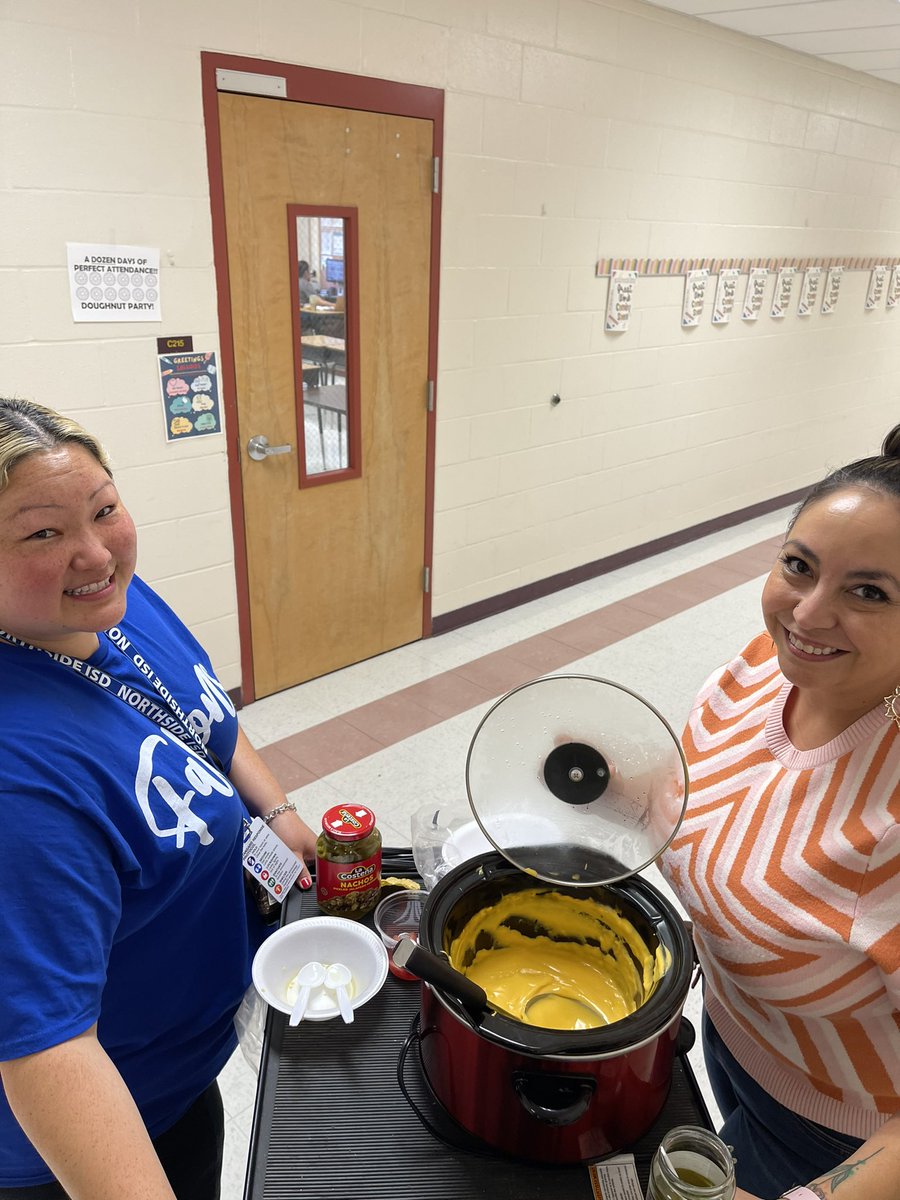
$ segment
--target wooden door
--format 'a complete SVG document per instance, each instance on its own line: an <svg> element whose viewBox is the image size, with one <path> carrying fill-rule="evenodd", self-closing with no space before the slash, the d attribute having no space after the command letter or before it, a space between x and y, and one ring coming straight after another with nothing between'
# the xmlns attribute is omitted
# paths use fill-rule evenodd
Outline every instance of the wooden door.
<svg viewBox="0 0 900 1200"><path fill-rule="evenodd" d="M247 563L254 688L257 698L422 637L425 552L428 355L432 193L432 123L427 120L252 96L219 94L219 117ZM303 429L303 390L295 359L297 337L296 250L291 254L289 217L300 205L356 213L359 276L346 285L357 290L347 305L347 374L357 354L359 408L349 441L357 448L354 469L304 477L298 431ZM260 435L292 450L257 461L246 452L250 438Z"/></svg>

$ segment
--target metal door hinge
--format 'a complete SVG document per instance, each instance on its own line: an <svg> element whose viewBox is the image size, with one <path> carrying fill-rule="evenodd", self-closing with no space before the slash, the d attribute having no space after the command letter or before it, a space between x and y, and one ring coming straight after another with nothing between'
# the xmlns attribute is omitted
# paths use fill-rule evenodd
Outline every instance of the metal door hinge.
<svg viewBox="0 0 900 1200"><path fill-rule="evenodd" d="M423 567L422 585L423 593L428 594L430 593L431 568L427 566Z"/></svg>
<svg viewBox="0 0 900 1200"><path fill-rule="evenodd" d="M430 413L434 411L434 391L435 393L434 381L429 379L427 383L427 390L426 403L427 411Z"/></svg>
<svg viewBox="0 0 900 1200"><path fill-rule="evenodd" d="M440 158L434 155L433 161L432 192L439 195L440 189Z"/></svg>

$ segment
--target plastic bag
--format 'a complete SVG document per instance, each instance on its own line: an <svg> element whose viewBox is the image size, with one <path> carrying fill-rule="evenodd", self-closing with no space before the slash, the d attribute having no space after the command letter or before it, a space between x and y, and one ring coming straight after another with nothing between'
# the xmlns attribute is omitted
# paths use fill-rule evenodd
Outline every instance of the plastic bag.
<svg viewBox="0 0 900 1200"><path fill-rule="evenodd" d="M257 1076L260 1068L263 1039L268 1011L268 1006L252 983L246 992L234 1018L234 1023L240 1047L245 1060Z"/></svg>
<svg viewBox="0 0 900 1200"><path fill-rule="evenodd" d="M411 846L415 864L426 890L431 890L439 880L456 865L493 849L474 819L471 810L462 804L448 806L431 803L422 806L413 813L411 820Z"/></svg>

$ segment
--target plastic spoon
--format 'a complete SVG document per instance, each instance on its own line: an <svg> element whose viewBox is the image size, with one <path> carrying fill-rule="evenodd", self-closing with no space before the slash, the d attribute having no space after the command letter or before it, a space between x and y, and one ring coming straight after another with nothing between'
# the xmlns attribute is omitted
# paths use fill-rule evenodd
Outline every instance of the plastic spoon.
<svg viewBox="0 0 900 1200"><path fill-rule="evenodd" d="M330 965L325 973L325 987L336 992L339 1009L345 1023L352 1023L354 1019L354 1013L347 990L347 985L351 982L352 976L350 969L343 963L337 962Z"/></svg>
<svg viewBox="0 0 900 1200"><path fill-rule="evenodd" d="M314 960L307 963L301 968L296 977L298 988L297 997L290 1015L289 1026L295 1026L302 1020L308 1005L310 994L312 989L320 986L326 978L326 972L322 963Z"/></svg>

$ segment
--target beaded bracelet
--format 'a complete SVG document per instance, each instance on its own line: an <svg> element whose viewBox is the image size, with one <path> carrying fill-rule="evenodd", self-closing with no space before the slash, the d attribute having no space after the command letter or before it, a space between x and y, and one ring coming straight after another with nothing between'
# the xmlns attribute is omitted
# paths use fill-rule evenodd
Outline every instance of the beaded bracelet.
<svg viewBox="0 0 900 1200"><path fill-rule="evenodd" d="M277 817L286 811L297 812L296 804L290 801L286 801L261 817L267 826Z"/></svg>

